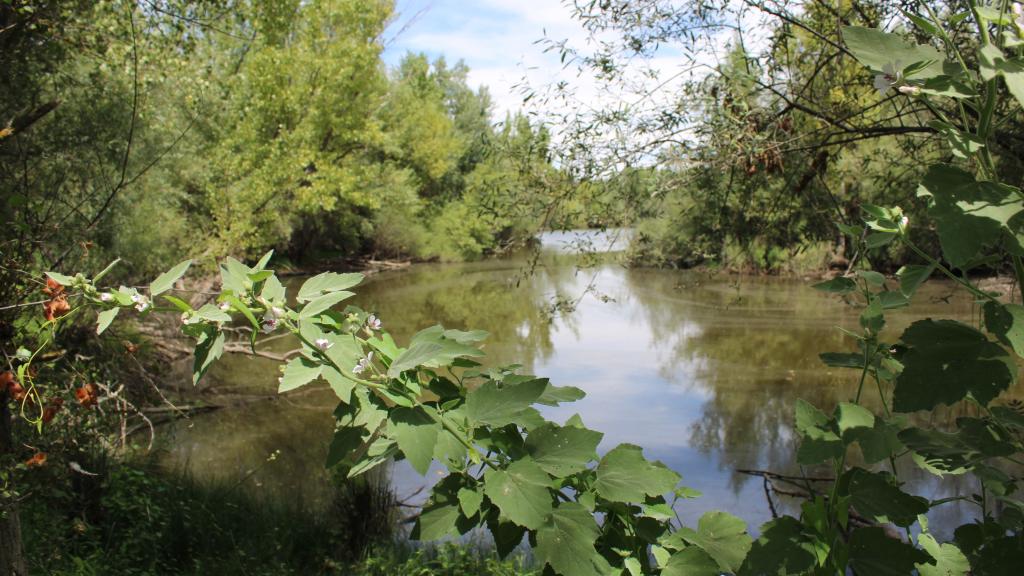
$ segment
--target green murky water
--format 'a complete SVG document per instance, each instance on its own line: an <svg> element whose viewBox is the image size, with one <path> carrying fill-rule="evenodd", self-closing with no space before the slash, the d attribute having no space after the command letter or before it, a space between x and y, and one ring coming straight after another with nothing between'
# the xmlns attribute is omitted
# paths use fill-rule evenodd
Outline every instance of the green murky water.
<svg viewBox="0 0 1024 576"><path fill-rule="evenodd" d="M549 377L555 384L576 386L588 392L584 401L544 411L547 418L562 421L578 411L588 427L605 432L602 451L622 442L634 443L682 474L684 483L705 495L677 506L683 520L692 521L709 509L724 509L745 518L754 529L771 515L761 479L737 472L746 468L798 474L794 459L796 443L792 425L795 400L800 397L826 409L856 394L856 374L823 366L817 354L853 348L835 326L856 327L858 313L837 298L810 289L811 280L713 277L694 272L626 269L611 259L595 267L579 268L580 258L563 250L567 235L548 235L542 255L533 268L525 257L464 264L424 264L371 276L358 291L357 304L378 314L399 342L436 322L452 328L489 330L488 364L522 363L525 372ZM321 466L332 429L333 396L327 389L314 389L244 404L193 418L167 428L168 465L187 468L200 477L238 478L247 487L274 498L314 501L324 494L325 474ZM223 360L212 375L207 394L226 397L274 392L277 374L275 361L237 355ZM972 302L946 284L934 280L923 287L912 307L888 315L893 334L921 316L971 318ZM956 476L939 479L906 466L914 490L930 499L970 491L972 487ZM390 470L399 495L409 495L438 476L419 477L401 462ZM971 512L956 503L933 511L933 521L948 525ZM795 512L797 502L780 496L775 502L779 512ZM269 348L283 352L296 345L283 338ZM941 415L951 422L956 413Z"/></svg>

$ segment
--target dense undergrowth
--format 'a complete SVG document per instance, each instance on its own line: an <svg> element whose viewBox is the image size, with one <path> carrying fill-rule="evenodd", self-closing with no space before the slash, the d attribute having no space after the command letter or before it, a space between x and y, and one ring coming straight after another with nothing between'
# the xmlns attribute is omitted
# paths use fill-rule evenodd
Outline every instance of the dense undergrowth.
<svg viewBox="0 0 1024 576"><path fill-rule="evenodd" d="M506 575L528 573L526 557L517 556L501 561L490 547L473 541L416 547L403 538L403 526L389 486L378 477L336 481L328 506L313 509L298 496L293 500L269 499L235 482L201 482L183 474L160 469L151 458L128 461L97 460L81 465L85 473L63 473L59 469L39 470L49 478L21 515L27 554L34 573L66 576L107 575L257 575L261 576L324 575L382 576L396 574L420 576Z"/></svg>

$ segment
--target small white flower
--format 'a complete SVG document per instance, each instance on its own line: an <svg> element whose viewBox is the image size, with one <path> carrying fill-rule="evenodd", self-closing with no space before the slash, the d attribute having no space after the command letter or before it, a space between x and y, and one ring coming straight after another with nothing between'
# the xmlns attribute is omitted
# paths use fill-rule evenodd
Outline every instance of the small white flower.
<svg viewBox="0 0 1024 576"><path fill-rule="evenodd" d="M219 305L219 309L226 312L230 310L231 309L231 305L227 302L223 302Z"/></svg>
<svg viewBox="0 0 1024 576"><path fill-rule="evenodd" d="M144 296L140 294L135 294L131 296L132 303L134 301L136 310L140 312L144 312L150 308L151 304L148 299Z"/></svg>
<svg viewBox="0 0 1024 576"><path fill-rule="evenodd" d="M190 318L190 313L186 312L183 312L180 317L182 323L188 323L188 322Z"/></svg>
<svg viewBox="0 0 1024 576"><path fill-rule="evenodd" d="M917 86L906 85L898 87L898 91L902 94L910 96L918 96L921 92L921 88Z"/></svg>
<svg viewBox="0 0 1024 576"><path fill-rule="evenodd" d="M882 74L875 75L873 87L877 90L884 96L888 90L900 82L901 78L900 73L892 63L883 65Z"/></svg>
<svg viewBox="0 0 1024 576"><path fill-rule="evenodd" d="M104 293L100 293L99 296L100 301L105 302L109 302L113 300L113 298L112 294L105 292Z"/></svg>
<svg viewBox="0 0 1024 576"><path fill-rule="evenodd" d="M262 331L264 334L268 334L274 331L278 326L279 321L276 318L264 316L262 326Z"/></svg>
<svg viewBox="0 0 1024 576"><path fill-rule="evenodd" d="M263 326L262 328L264 333L269 333L275 330L278 326L280 318L284 316L284 310L278 307L271 307L264 313L263 320Z"/></svg>
<svg viewBox="0 0 1024 576"><path fill-rule="evenodd" d="M316 347L322 351L325 351L334 345L328 339L324 338L320 338L315 340Z"/></svg>
<svg viewBox="0 0 1024 576"><path fill-rule="evenodd" d="M353 368L352 372L355 374L361 374L369 367L372 362L373 356L372 350L365 358L360 359L356 366Z"/></svg>
<svg viewBox="0 0 1024 576"><path fill-rule="evenodd" d="M907 216L903 216L900 220L899 224L901 228L906 228L909 223L909 219Z"/></svg>
<svg viewBox="0 0 1024 576"><path fill-rule="evenodd" d="M366 321L366 325L369 329L374 330L380 330L382 325L381 321L374 315L372 314L368 316Z"/></svg>
<svg viewBox="0 0 1024 576"><path fill-rule="evenodd" d="M1014 21L1018 28L1024 30L1024 5L1015 2L1012 6L1011 10L1014 17Z"/></svg>

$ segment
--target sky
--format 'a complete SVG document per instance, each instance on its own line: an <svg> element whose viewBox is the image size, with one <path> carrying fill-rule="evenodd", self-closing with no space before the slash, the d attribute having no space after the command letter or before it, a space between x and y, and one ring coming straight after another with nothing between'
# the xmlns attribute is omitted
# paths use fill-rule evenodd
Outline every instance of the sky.
<svg viewBox="0 0 1024 576"><path fill-rule="evenodd" d="M492 121L501 122L507 114L524 109L549 126L554 143L568 137L579 140L571 131L563 132L572 117L588 118L597 110L628 109L630 119L649 117L679 106L684 83L700 78L715 68L726 44L735 40L734 32L717 34L686 57L678 45L664 44L648 59L630 64L627 82L601 85L590 73L580 74L575 66L564 67L556 50L546 54L541 39L564 40L572 47L586 54L594 41L563 0L396 0L397 16L384 35L386 47L383 57L387 65L396 66L407 52L425 53L432 59L443 55L451 65L462 59L470 68L468 83L475 88L486 85L493 100ZM762 14L752 12L739 0L733 0L733 14L739 14L746 47L755 52L768 45ZM655 132L641 137L629 122L600 134L587 136L597 142L624 142L643 151L643 139L658 139ZM534 98L524 107L524 85L541 94L561 81L570 87L559 99ZM615 32L604 32L599 41L615 40ZM697 105L682 103L684 109L698 110ZM688 128L680 138L693 137ZM656 87L651 94L645 90Z"/></svg>
<svg viewBox="0 0 1024 576"><path fill-rule="evenodd" d="M396 6L399 16L384 35L388 44L383 57L389 65L396 65L407 52L423 52L432 58L443 55L450 64L463 59L470 68L469 83L475 87L486 85L494 101L496 119L502 119L507 111L514 111L522 107L523 95L515 88L527 76L532 85L541 86L575 74L562 70L557 54L544 54L542 46L535 43L546 34L555 39L570 39L573 43L582 44L586 36L581 26L572 17L571 9L557 0L478 0L471 2L463 0L397 0Z"/></svg>

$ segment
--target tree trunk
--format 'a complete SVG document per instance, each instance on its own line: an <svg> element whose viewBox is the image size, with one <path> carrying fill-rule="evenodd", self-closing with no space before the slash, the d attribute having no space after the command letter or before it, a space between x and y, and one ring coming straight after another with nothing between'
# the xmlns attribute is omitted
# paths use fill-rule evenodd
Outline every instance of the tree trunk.
<svg viewBox="0 0 1024 576"><path fill-rule="evenodd" d="M0 501L0 576L26 576L28 572L24 557L19 517L16 503L7 503ZM13 451L12 423L10 410L6 392L0 392L0 457L8 454Z"/></svg>

